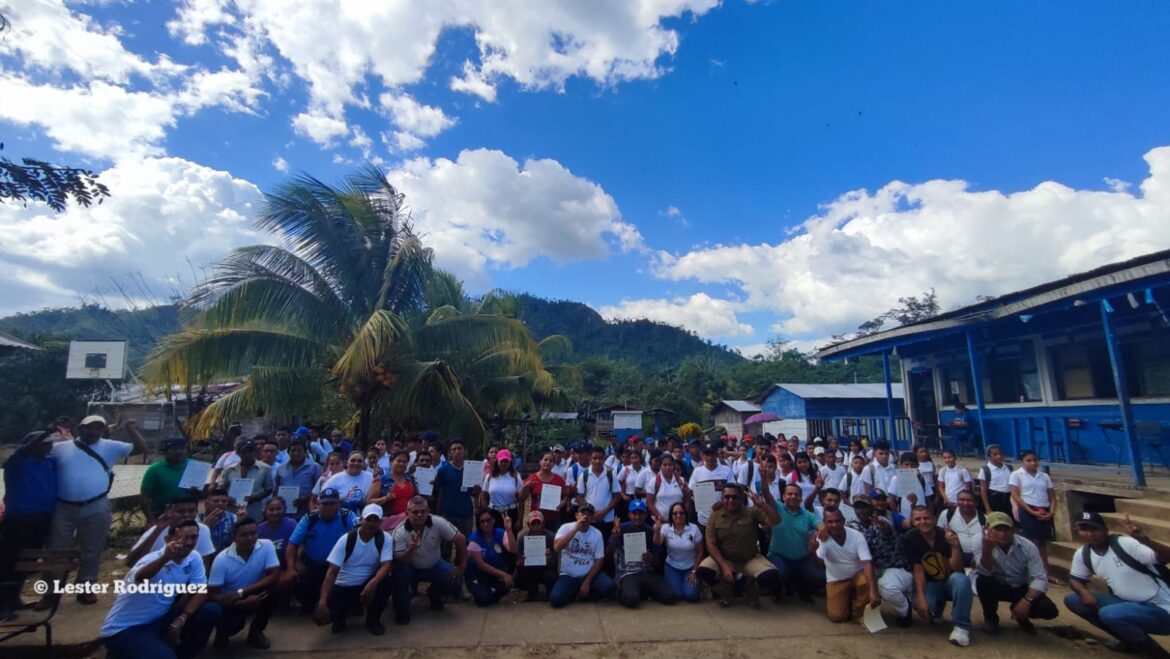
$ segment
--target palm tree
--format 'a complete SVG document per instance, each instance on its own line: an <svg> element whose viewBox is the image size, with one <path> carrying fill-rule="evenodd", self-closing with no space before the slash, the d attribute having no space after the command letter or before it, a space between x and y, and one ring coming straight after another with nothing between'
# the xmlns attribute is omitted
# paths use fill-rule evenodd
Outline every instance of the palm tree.
<svg viewBox="0 0 1170 659"><path fill-rule="evenodd" d="M404 196L388 183L382 170L370 167L351 175L337 188L302 174L267 195L256 226L282 239L284 246L258 245L235 249L183 303L187 323L179 332L165 338L148 358L144 370L148 383L160 386L244 377L244 385L201 411L193 430L203 436L232 420L263 413L280 419L303 413L331 387L353 404L358 438L366 443L375 410L400 422L429 426L473 440L481 438L486 430L474 404L464 395L461 378L451 365L468 363L469 355L487 356L506 349L509 359L482 359L478 366L493 377L512 377L518 368L538 369L541 350L522 321L500 314L429 314L424 295L433 278L433 253L415 236L404 208Z"/></svg>

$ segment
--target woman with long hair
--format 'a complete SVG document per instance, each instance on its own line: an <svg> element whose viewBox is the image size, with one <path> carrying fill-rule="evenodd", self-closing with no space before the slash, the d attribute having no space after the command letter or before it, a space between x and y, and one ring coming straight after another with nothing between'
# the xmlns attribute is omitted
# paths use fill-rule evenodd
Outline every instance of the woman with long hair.
<svg viewBox="0 0 1170 659"><path fill-rule="evenodd" d="M676 502L670 506L668 513L669 522L659 519L655 524L654 544L662 546L665 542L666 554L664 575L671 588L679 598L692 602L699 602L700 586L697 576L697 570L704 557L704 539L697 525L688 522L686 506L681 502Z"/></svg>
<svg viewBox="0 0 1170 659"><path fill-rule="evenodd" d="M506 568L508 556L516 554L516 543L511 520L506 513L501 517L500 513L484 507L476 513L476 527L467 538L468 554L465 582L477 606L486 607L498 601L512 589L513 578Z"/></svg>
<svg viewBox="0 0 1170 659"><path fill-rule="evenodd" d="M519 497L518 508L531 497L532 501L529 510L539 510L542 514L542 521L551 528L559 528L562 512L566 507L568 499L568 489L563 477L553 472L556 461L554 453L546 451L541 457L539 463L539 470L529 476L524 481ZM541 507L542 494L545 486L555 486L560 488L560 495L557 507L553 509Z"/></svg>
<svg viewBox="0 0 1170 659"><path fill-rule="evenodd" d="M514 466L511 452L506 449L501 449L497 452L495 461L491 466L491 471L484 479L480 499L480 506L501 513L506 513L512 521L512 532L517 534L519 523L519 496L522 489L522 482Z"/></svg>
<svg viewBox="0 0 1170 659"><path fill-rule="evenodd" d="M383 507L384 519L405 516L407 505L410 498L418 494L417 486L412 476L407 473L407 465L409 461L409 454L405 451L400 450L391 457L389 472L382 473L373 483L367 503L377 504Z"/></svg>
<svg viewBox="0 0 1170 659"><path fill-rule="evenodd" d="M789 478L790 483L796 485L801 489L803 506L807 510L811 510L823 482L812 458L806 452L798 452L795 456L795 467Z"/></svg>

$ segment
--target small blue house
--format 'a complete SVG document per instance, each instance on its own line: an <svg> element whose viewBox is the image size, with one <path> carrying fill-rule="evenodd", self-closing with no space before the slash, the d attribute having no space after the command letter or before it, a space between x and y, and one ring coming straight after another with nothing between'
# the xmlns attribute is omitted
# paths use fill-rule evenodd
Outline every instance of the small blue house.
<svg viewBox="0 0 1170 659"><path fill-rule="evenodd" d="M1130 465L1135 485L1145 485L1143 461L1168 464L1170 408L1170 249L1088 271L964 307L922 321L846 341L819 350L818 359L833 360L880 354L889 382L891 358L897 358L907 393L906 402L919 441L947 436L956 413L955 403L962 402L973 412L978 447L999 443L1010 456L1026 449L1035 450L1043 460L1065 463Z"/></svg>
<svg viewBox="0 0 1170 659"><path fill-rule="evenodd" d="M778 415L782 420L763 424L762 430L775 434L796 435L803 441L816 437L826 437L830 435L874 438L891 436L886 384L880 383L837 384L795 384L781 383L770 386L760 397L760 410ZM895 424L901 424L906 431L910 427L902 407L902 388L900 383L891 383L891 391L895 404Z"/></svg>

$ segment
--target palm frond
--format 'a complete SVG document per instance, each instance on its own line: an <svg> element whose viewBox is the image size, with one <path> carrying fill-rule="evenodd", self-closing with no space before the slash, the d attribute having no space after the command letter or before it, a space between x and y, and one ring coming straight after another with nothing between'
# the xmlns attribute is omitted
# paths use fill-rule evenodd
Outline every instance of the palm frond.
<svg viewBox="0 0 1170 659"><path fill-rule="evenodd" d="M190 428L197 439L207 437L235 421L261 415L277 418L289 418L304 411L320 394L320 387L328 373L320 369L256 367L250 372L246 381L241 387L213 402L201 411L192 421Z"/></svg>
<svg viewBox="0 0 1170 659"><path fill-rule="evenodd" d="M386 310L380 309L373 312L364 325L360 328L333 367L332 372L334 376L343 379L357 379L373 373L376 366L385 359L388 354L408 329L402 318Z"/></svg>
<svg viewBox="0 0 1170 659"><path fill-rule="evenodd" d="M570 356L573 349L571 341L567 336L559 334L554 334L546 337L539 342L539 347L542 358L548 361L562 360Z"/></svg>
<svg viewBox="0 0 1170 659"><path fill-rule="evenodd" d="M246 375L257 365L305 369L313 367L329 356L329 347L312 338L291 332L284 327L253 325L227 328L187 328L165 337L147 358L141 374L147 383L154 386L204 381L216 377L241 377Z"/></svg>

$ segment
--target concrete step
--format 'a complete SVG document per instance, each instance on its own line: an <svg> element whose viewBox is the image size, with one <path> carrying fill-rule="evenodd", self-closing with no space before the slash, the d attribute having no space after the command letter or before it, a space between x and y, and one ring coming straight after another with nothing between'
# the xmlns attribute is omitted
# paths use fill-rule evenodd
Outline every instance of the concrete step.
<svg viewBox="0 0 1170 659"><path fill-rule="evenodd" d="M1143 530L1147 536L1160 542L1170 543L1170 517L1150 517L1129 513L1129 519ZM1126 534L1126 528L1124 520L1127 513L1121 512L1101 513L1111 533Z"/></svg>
<svg viewBox="0 0 1170 659"><path fill-rule="evenodd" d="M1156 519L1165 520L1170 524L1170 502L1150 498L1128 499L1119 498L1114 501L1117 512Z"/></svg>
<svg viewBox="0 0 1170 659"><path fill-rule="evenodd" d="M1076 552L1082 545L1074 542L1049 542L1048 547L1048 560L1052 576L1061 580L1067 584L1072 561ZM1100 592L1108 591L1108 586L1095 575L1090 581L1090 589Z"/></svg>
<svg viewBox="0 0 1170 659"><path fill-rule="evenodd" d="M1048 545L1048 553L1050 561L1058 558L1066 562L1071 561L1075 552L1082 546L1080 543L1066 542L1050 542Z"/></svg>

